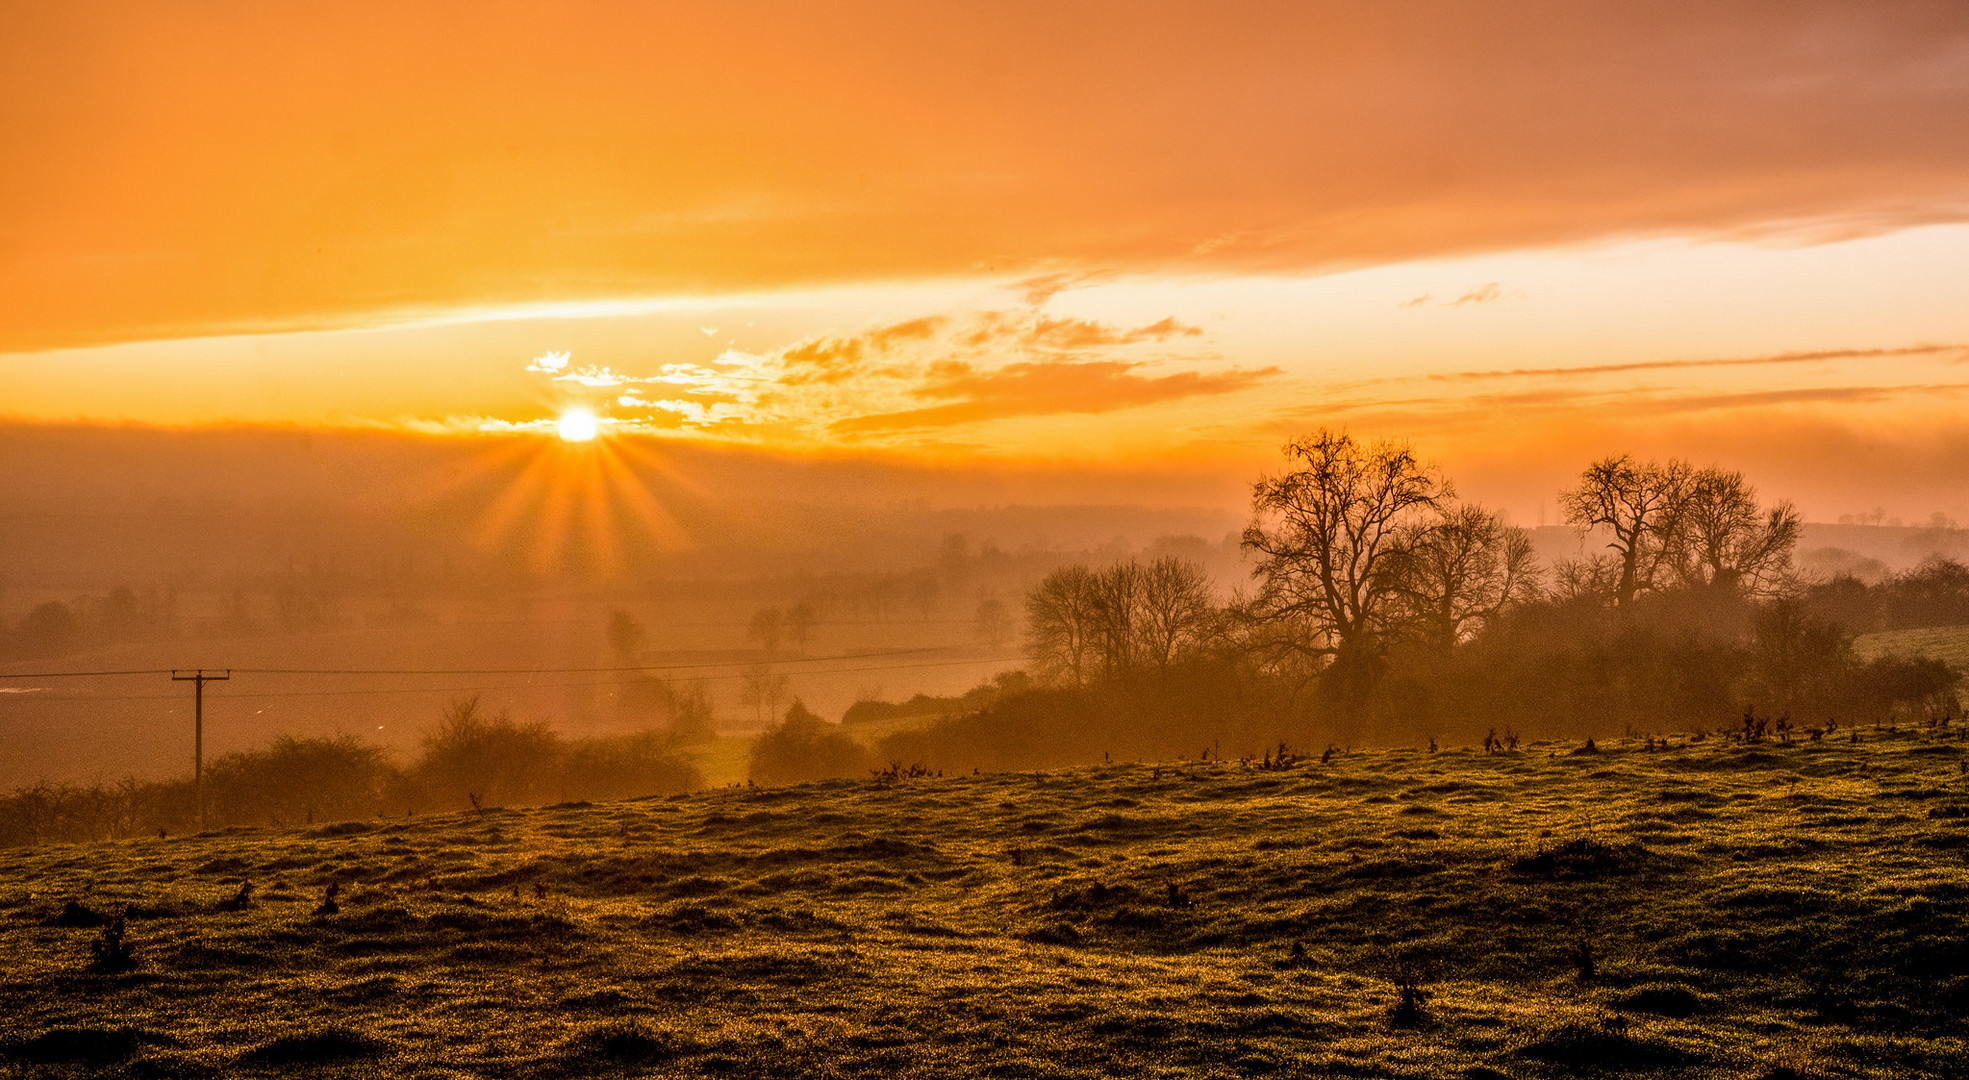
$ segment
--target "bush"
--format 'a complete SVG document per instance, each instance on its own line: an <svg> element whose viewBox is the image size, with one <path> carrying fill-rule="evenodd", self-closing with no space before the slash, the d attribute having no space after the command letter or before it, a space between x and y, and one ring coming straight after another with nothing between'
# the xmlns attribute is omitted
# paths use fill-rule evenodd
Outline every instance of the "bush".
<svg viewBox="0 0 1969 1080"><path fill-rule="evenodd" d="M825 779L860 775L870 768L871 757L862 745L806 708L797 698L787 711L782 722L763 733L753 744L748 775L753 782L764 784L794 784Z"/></svg>
<svg viewBox="0 0 1969 1080"><path fill-rule="evenodd" d="M577 740L567 745L562 763L559 800L609 800L682 792L702 786L702 778L694 766L670 754L668 740L653 731L627 735Z"/></svg>
<svg viewBox="0 0 1969 1080"><path fill-rule="evenodd" d="M482 806L537 805L570 800L604 800L681 792L703 786L697 769L674 752L692 739L683 730L694 723L700 735L708 733L709 707L700 688L677 693L681 706L670 730L566 741L541 721L523 723L484 715L476 698L454 702L425 741L422 759L405 771L394 766L381 749L347 736L335 739L282 736L267 749L227 754L206 769L203 828L271 824L276 826L370 818L379 813L431 808L446 812L467 809L475 796ZM113 785L36 785L0 797L0 848L54 842L91 842L199 828L190 780L143 782L132 779Z"/></svg>
<svg viewBox="0 0 1969 1080"><path fill-rule="evenodd" d="M383 790L393 771L380 748L364 745L354 737L300 739L282 735L269 749L229 754L216 760L207 770L205 803L208 819L233 823L270 823L289 824L373 816L380 807Z"/></svg>
<svg viewBox="0 0 1969 1080"><path fill-rule="evenodd" d="M463 809L474 802L487 807L514 804L539 804L555 800L558 776L547 764L559 761L561 742L545 721L516 722L504 714L489 718L481 713L477 696L454 703L433 733L423 739L423 756L412 777L418 792L448 810Z"/></svg>
<svg viewBox="0 0 1969 1080"><path fill-rule="evenodd" d="M1305 727L1287 717L1277 685L1226 662L1202 661L1098 685L1033 688L1028 682L1001 679L968 713L950 716L919 729L891 733L880 742L879 758L886 762L919 762L932 769L961 771L1046 769L1114 760L1197 758L1207 747L1215 754L1255 756L1284 740L1302 741Z"/></svg>

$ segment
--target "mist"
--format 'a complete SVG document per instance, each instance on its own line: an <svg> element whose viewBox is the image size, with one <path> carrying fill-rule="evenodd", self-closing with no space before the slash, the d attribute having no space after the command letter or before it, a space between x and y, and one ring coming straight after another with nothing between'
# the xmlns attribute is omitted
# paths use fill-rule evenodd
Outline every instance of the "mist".
<svg viewBox="0 0 1969 1080"><path fill-rule="evenodd" d="M650 703L649 681L702 696L718 734L748 737L775 723L794 700L828 723L859 702L950 701L1026 664L1023 598L1055 568L1174 556L1197 564L1219 600L1250 585L1250 560L1238 543L1250 479L1020 467L946 469L876 460L796 458L662 445L628 457L610 492L529 490L528 474L566 449L526 437L425 437L376 432L14 425L0 429L0 630L10 673L142 671L141 675L7 680L0 696L0 785L176 778L192 766L192 693L162 669L234 670L232 679L208 685L203 717L206 759L258 750L279 737L352 738L408 763L449 708L476 694L489 712L545 723L570 738L619 737L666 727L676 717ZM1869 521L1807 525L1798 550L1806 574L1880 581L1931 556L1969 554L1965 532L1940 519L1915 526ZM1583 557L1598 543L1565 526L1527 530L1542 564ZM599 513L608 501L648 504L650 515ZM730 762L713 781L744 775Z"/></svg>
<svg viewBox="0 0 1969 1080"><path fill-rule="evenodd" d="M836 721L854 701L955 695L1022 661L1016 624L981 630L979 606L993 599L1014 613L1031 584L1061 563L1163 551L1201 560L1226 584L1240 578L1238 485L1035 469L942 469L853 460L804 460L666 446L629 464L609 501L645 501L662 516L657 528L633 514L597 521L581 493L534 492L502 523L493 509L525 489L528 467L564 449L529 437L420 437L394 433L17 425L0 428L0 643L9 673L233 668L233 678L206 687L204 733L206 758L261 748L276 737L353 737L406 761L453 702L476 693L487 707L583 738L632 733L668 722L643 704L632 683L651 677L703 689L722 733L748 734L775 718L746 697L746 679L762 664L788 680L783 694ZM151 675L6 681L0 696L0 785L179 776L193 764L190 685ZM750 632L755 615L804 607L812 624L797 641L762 642ZM428 675L294 675L244 669L433 671ZM609 639L612 618L630 618L640 635L627 653Z"/></svg>

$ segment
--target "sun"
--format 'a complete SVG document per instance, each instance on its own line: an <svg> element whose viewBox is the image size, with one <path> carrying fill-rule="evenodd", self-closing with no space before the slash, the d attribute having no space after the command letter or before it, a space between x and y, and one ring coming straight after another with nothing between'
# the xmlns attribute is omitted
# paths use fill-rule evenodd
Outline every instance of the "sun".
<svg viewBox="0 0 1969 1080"><path fill-rule="evenodd" d="M567 410L560 415L558 422L558 432L561 439L570 442L582 442L594 439L598 433L598 420L593 413L585 409L576 408Z"/></svg>

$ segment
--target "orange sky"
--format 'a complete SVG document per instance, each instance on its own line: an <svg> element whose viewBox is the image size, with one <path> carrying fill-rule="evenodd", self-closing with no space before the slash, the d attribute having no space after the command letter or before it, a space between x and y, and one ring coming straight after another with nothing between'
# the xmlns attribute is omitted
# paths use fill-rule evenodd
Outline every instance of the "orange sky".
<svg viewBox="0 0 1969 1080"><path fill-rule="evenodd" d="M479 4L11 4L0 15L0 413L13 419L477 428L532 424L581 401L624 429L814 453L902 454L956 463L1006 459L1252 469L1288 432L1326 422L1413 436L1488 495L1529 517L1555 481L1610 448L1728 458L1821 516L1872 508L1969 516L1964 398L1969 362L1969 7L1941 4L702 4Z"/></svg>

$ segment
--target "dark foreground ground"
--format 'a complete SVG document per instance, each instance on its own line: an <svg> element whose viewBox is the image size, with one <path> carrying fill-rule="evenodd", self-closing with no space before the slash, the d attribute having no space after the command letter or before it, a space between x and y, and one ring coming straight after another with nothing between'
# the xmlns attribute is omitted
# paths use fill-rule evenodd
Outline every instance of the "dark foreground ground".
<svg viewBox="0 0 1969 1080"><path fill-rule="evenodd" d="M0 1075L577 1075L1546 1077L1582 1074L1740 1077L1969 1076L1964 1016L1969 1004L1969 784L1956 743L1933 732L1867 733L1865 743L1729 746L1715 739L1650 753L1629 741L1589 755L1542 744L1513 754L1368 752L1276 772L1216 763L719 791L660 800L0 852ZM127 908L132 970L90 970L105 928L78 924ZM342 883L335 913L316 913L329 883ZM243 882L256 886L243 910L227 910Z"/></svg>

